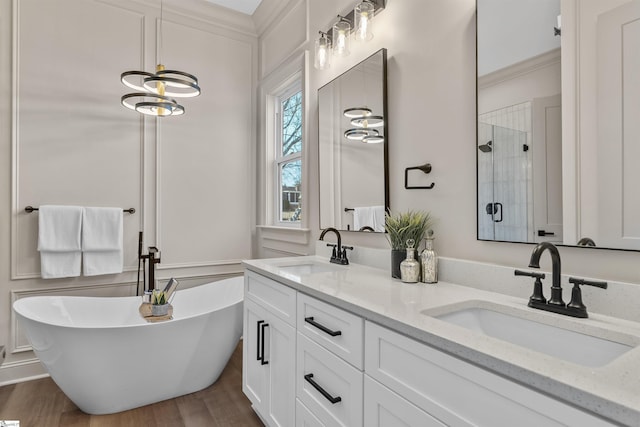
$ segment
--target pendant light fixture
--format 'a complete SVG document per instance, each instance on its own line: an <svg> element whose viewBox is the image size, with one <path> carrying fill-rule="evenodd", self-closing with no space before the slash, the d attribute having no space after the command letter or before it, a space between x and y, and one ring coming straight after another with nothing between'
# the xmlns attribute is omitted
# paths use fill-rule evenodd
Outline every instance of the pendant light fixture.
<svg viewBox="0 0 640 427"><path fill-rule="evenodd" d="M137 92L121 96L121 103L125 107L146 115L161 117L182 115L186 110L173 98L194 97L200 95L201 91L197 78L193 75L182 71L168 70L159 62L154 73L142 71L126 71L121 74L121 83ZM162 50L163 0L160 0L159 49L159 59L161 59Z"/></svg>

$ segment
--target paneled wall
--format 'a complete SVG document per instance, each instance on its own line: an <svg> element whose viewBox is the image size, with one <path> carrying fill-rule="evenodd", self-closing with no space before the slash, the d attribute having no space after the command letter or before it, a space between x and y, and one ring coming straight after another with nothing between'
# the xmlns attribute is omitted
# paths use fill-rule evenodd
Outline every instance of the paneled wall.
<svg viewBox="0 0 640 427"><path fill-rule="evenodd" d="M257 73L257 39L250 17L194 0L165 1L161 26L159 0L61 0L53 2L37 0L0 0L1 82L2 97L0 147L4 173L0 179L0 193L8 203L1 206L3 248L0 253L0 343L7 345L8 359L0 369L0 384L43 373L9 307L15 299L42 294L112 296L135 295L138 231L144 231L144 246L158 245L162 260L158 268L159 282L175 276L186 287L242 273L240 260L250 258L255 193L250 171L254 163L255 117L255 84ZM25 206L45 204L133 207L137 213L124 215L124 273L115 275L48 280L41 279L37 247L38 213L24 213ZM152 71L160 60L166 67L194 73L199 79L203 94L197 98L183 99L186 115L156 119L142 116L119 105L121 95L132 91L120 83L119 74L129 69Z"/></svg>

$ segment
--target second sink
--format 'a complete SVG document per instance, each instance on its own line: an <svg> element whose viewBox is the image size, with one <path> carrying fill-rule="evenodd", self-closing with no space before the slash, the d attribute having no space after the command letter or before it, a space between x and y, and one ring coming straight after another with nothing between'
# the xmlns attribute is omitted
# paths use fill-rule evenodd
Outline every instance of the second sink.
<svg viewBox="0 0 640 427"><path fill-rule="evenodd" d="M450 310L426 310L422 313L446 322L523 347L536 351L567 361L581 365L592 367L601 367L611 362L637 345L637 340L630 335L625 343L613 341L584 333L540 322L527 318L523 315L500 305L482 301L478 301L466 306L450 307Z"/></svg>

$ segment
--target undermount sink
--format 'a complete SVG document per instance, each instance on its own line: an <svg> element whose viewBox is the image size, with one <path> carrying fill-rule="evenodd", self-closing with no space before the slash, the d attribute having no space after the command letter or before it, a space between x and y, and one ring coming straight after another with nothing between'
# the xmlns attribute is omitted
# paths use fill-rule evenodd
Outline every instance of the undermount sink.
<svg viewBox="0 0 640 427"><path fill-rule="evenodd" d="M621 342L617 342L580 332L541 322L526 317L535 317L538 313L522 313L518 310L510 307L483 301L477 301L465 306L451 306L449 310L424 310L422 313L452 324L498 339L580 365L592 367L600 367L606 365L633 348L638 344L638 340L632 336L619 336Z"/></svg>
<svg viewBox="0 0 640 427"><path fill-rule="evenodd" d="M315 263L306 263L302 264L284 265L277 267L282 271L286 273L290 273L298 276L326 272L335 271L337 268L327 264Z"/></svg>

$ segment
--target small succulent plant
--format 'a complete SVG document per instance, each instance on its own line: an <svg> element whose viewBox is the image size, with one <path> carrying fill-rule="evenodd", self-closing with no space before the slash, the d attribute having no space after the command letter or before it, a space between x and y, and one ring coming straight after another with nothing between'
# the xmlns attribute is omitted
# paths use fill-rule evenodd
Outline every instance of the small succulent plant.
<svg viewBox="0 0 640 427"><path fill-rule="evenodd" d="M168 303L167 293L164 291L160 291L156 289L154 289L152 293L151 302L152 305L164 305Z"/></svg>

